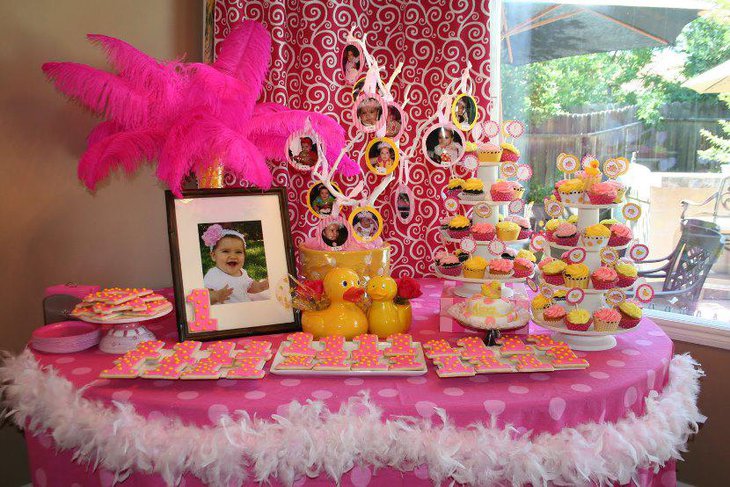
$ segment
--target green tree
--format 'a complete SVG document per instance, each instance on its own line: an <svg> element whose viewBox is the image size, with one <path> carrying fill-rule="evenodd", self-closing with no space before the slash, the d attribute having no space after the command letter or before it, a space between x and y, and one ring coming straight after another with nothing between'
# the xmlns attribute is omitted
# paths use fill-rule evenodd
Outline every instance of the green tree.
<svg viewBox="0 0 730 487"><path fill-rule="evenodd" d="M723 137L720 135L716 135L709 131L704 129L699 132L709 143L711 147L706 150L699 151L699 156L703 158L715 161L721 164L730 164L730 121L719 121L722 132L728 137ZM730 94L723 94L718 97L730 108Z"/></svg>

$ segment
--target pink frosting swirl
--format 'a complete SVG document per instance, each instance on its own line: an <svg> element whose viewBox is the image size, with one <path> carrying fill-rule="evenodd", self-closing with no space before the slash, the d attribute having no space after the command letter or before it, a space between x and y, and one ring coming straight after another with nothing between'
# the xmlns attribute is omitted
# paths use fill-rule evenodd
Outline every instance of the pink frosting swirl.
<svg viewBox="0 0 730 487"><path fill-rule="evenodd" d="M631 229L627 226L623 224L616 223L611 226L611 232L615 235L619 237L632 238L633 236Z"/></svg>
<svg viewBox="0 0 730 487"><path fill-rule="evenodd" d="M527 259L523 258L516 258L514 261L514 266L525 268L532 270L534 266L532 262Z"/></svg>
<svg viewBox="0 0 730 487"><path fill-rule="evenodd" d="M513 261L506 259L495 259L489 262L489 266L490 270L498 272L507 273L512 272L514 264Z"/></svg>
<svg viewBox="0 0 730 487"><path fill-rule="evenodd" d="M500 192L508 192L513 191L513 186L511 182L505 181L498 181L494 183L493 183L491 187L492 190Z"/></svg>
<svg viewBox="0 0 730 487"><path fill-rule="evenodd" d="M543 267L556 259L555 259L551 257L543 257L543 259L539 262L538 267L541 271Z"/></svg>
<svg viewBox="0 0 730 487"><path fill-rule="evenodd" d="M495 232L495 226L489 223L478 223L471 226L471 231L474 233L488 233Z"/></svg>
<svg viewBox="0 0 730 487"><path fill-rule="evenodd" d="M616 280L618 277L617 273L614 269L605 266L601 266L594 271L592 275L595 278L599 280L608 282Z"/></svg>
<svg viewBox="0 0 730 487"><path fill-rule="evenodd" d="M549 307L545 309L543 313L545 318L558 319L562 318L566 315L566 311L561 305L554 304Z"/></svg>
<svg viewBox="0 0 730 487"><path fill-rule="evenodd" d="M616 310L612 308L602 308L594 312L594 318L597 319L608 322L616 322L620 321L621 317L620 313Z"/></svg>
<svg viewBox="0 0 730 487"><path fill-rule="evenodd" d="M575 225L565 222L567 223L562 223L558 226L554 232L555 237L570 237L577 234L577 228Z"/></svg>
<svg viewBox="0 0 730 487"><path fill-rule="evenodd" d="M440 260L440 264L445 265L450 265L457 264L460 262L458 258L454 255L448 255L446 256Z"/></svg>
<svg viewBox="0 0 730 487"><path fill-rule="evenodd" d="M615 198L617 195L617 188L612 184L604 182L602 183L598 183L591 186L590 192L594 194L605 196L611 198Z"/></svg>

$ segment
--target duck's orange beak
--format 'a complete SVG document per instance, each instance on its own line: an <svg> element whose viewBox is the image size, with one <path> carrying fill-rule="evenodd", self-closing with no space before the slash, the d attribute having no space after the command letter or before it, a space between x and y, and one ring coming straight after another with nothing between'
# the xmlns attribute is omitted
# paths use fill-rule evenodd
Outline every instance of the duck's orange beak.
<svg viewBox="0 0 730 487"><path fill-rule="evenodd" d="M358 287L349 287L343 295L343 299L355 303L359 301L363 296L365 292L364 288Z"/></svg>

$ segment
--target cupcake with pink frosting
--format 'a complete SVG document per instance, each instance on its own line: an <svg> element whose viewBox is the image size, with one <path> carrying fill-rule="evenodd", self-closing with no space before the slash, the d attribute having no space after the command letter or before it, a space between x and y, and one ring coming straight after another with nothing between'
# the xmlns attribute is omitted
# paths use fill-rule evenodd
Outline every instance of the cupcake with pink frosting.
<svg viewBox="0 0 730 487"><path fill-rule="evenodd" d="M510 260L506 259L494 259L489 262L489 275L496 277L505 278L511 274L514 268L514 262Z"/></svg>
<svg viewBox="0 0 730 487"><path fill-rule="evenodd" d="M557 304L553 304L543 311L543 320L546 322L556 324L561 322L564 320L567 313L563 307Z"/></svg>
<svg viewBox="0 0 730 487"><path fill-rule="evenodd" d="M513 216L509 216L504 220L514 222L520 227L520 231L518 235L518 240L530 238L529 237L531 234L530 222L528 218L516 215L511 215Z"/></svg>
<svg viewBox="0 0 730 487"><path fill-rule="evenodd" d="M534 264L527 259L518 257L514 259L513 264L513 270L514 272L513 277L518 278L526 277L531 275L534 269Z"/></svg>
<svg viewBox="0 0 730 487"><path fill-rule="evenodd" d="M597 205L612 204L616 198L617 194L617 190L615 186L609 183L596 183L591 185L587 192L590 202Z"/></svg>
<svg viewBox="0 0 730 487"><path fill-rule="evenodd" d="M459 276L461 273L462 264L460 260L454 255L448 255L441 258L438 265L441 273L445 275L452 276Z"/></svg>
<svg viewBox="0 0 730 487"><path fill-rule="evenodd" d="M490 241L494 239L496 231L495 226L489 223L479 223L472 225L470 229L472 237L477 241Z"/></svg>
<svg viewBox="0 0 730 487"><path fill-rule="evenodd" d="M629 243L633 237L633 233L629 227L623 224L617 223L610 226L611 235L607 245L615 247L619 246L623 246Z"/></svg>
<svg viewBox="0 0 730 487"><path fill-rule="evenodd" d="M512 201L514 198L514 187L512 183L507 181L499 180L491 185L490 190L490 194L493 201Z"/></svg>
<svg viewBox="0 0 730 487"><path fill-rule="evenodd" d="M591 279L594 289L604 290L606 289L610 289L617 286L618 282L618 274L614 269L606 266L599 266L591 275Z"/></svg>
<svg viewBox="0 0 730 487"><path fill-rule="evenodd" d="M594 312L593 317L593 323L594 331L603 332L608 332L617 330L621 319L621 313L613 308L602 308Z"/></svg>
<svg viewBox="0 0 730 487"><path fill-rule="evenodd" d="M570 223L565 222L558 225L558 226L553 233L553 240L556 244L566 246L576 246L578 242L579 234L576 226Z"/></svg>

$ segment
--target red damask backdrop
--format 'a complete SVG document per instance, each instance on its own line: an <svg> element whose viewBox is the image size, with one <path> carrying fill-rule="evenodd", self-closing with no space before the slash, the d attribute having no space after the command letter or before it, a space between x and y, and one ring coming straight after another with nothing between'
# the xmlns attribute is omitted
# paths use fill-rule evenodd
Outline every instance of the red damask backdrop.
<svg viewBox="0 0 730 487"><path fill-rule="evenodd" d="M389 0L343 2L286 0L280 1L210 0L207 18L207 37L213 41L214 51L235 25L243 18L257 20L267 27L273 38L272 62L262 100L282 103L293 109L313 110L333 116L347 129L350 137L356 134L350 111L352 104L351 87L344 84L341 59L347 36L354 25L356 36L366 33L368 48L389 76L400 61L405 64L394 86L395 101L401 103L405 87L410 84L409 103L405 109L410 121L400 141L401 149L420 142L413 140L417 126L434 113L438 97L453 78L461 76L468 60L472 65L472 76L482 121L489 101L489 19L487 1L461 2L448 0L393 1ZM376 204L386 222L383 237L393 246L392 275L429 276L432 251L437 247L438 220L447 214L441 207L441 194L449 176L446 170L433 167L425 161L419 149L418 156L411 164L411 188L416 200L415 215L407 225L396 220L393 200L396 183L392 183ZM309 212L305 203L307 190L312 183L311 176L280 163L274 167L274 185L289 188L289 210L294 241L297 247L315 227L317 218ZM349 155L360 162L369 189L378 183L379 177L369 173L360 157L367 140ZM343 190L354 185L356 178L345 178L339 182ZM225 181L228 186L246 185L228 174Z"/></svg>

